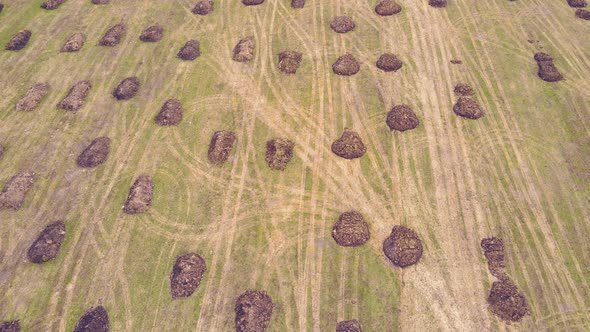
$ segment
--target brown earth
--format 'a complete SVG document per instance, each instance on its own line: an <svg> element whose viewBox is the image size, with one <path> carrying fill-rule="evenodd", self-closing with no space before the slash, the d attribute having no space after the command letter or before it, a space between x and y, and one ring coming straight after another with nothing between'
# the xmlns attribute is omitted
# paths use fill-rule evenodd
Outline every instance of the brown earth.
<svg viewBox="0 0 590 332"><path fill-rule="evenodd" d="M141 84L137 77L128 77L121 81L120 83L113 92L113 96L118 100L127 100L132 98L136 95L139 90Z"/></svg>
<svg viewBox="0 0 590 332"><path fill-rule="evenodd" d="M182 105L180 101L176 99L170 99L164 103L155 119L156 123L161 126L174 126L178 125L181 121L183 117L183 110Z"/></svg>
<svg viewBox="0 0 590 332"><path fill-rule="evenodd" d="M375 11L378 15L383 16L388 16L400 13L402 9L401 5L400 5L393 0L382 0L375 6Z"/></svg>
<svg viewBox="0 0 590 332"><path fill-rule="evenodd" d="M436 8L442 8L447 6L447 0L429 0L429 5Z"/></svg>
<svg viewBox="0 0 590 332"><path fill-rule="evenodd" d="M104 46L114 46L120 43L120 42L126 33L126 27L123 23L119 23L108 29L100 40L99 45Z"/></svg>
<svg viewBox="0 0 590 332"><path fill-rule="evenodd" d="M287 74L295 74L300 65L302 58L302 53L294 51L290 51L286 50L278 54L279 62L278 66L281 71Z"/></svg>
<svg viewBox="0 0 590 332"><path fill-rule="evenodd" d="M10 321L4 322L0 324L0 332L20 332L21 330L20 325L20 321L16 320L14 321ZM0 6L0 11L1 13L2 6Z"/></svg>
<svg viewBox="0 0 590 332"><path fill-rule="evenodd" d="M98 5L108 4L110 0L92 0L92 3Z"/></svg>
<svg viewBox="0 0 590 332"><path fill-rule="evenodd" d="M262 4L266 0L242 0L242 3L247 6L253 6Z"/></svg>
<svg viewBox="0 0 590 332"><path fill-rule="evenodd" d="M338 322L336 328L336 332L362 332L362 328L359 321L357 319L353 319L353 320L342 321Z"/></svg>
<svg viewBox="0 0 590 332"><path fill-rule="evenodd" d="M555 66L554 67L553 58L549 55L542 52L534 54L534 58L538 65L538 76L545 81L550 82L555 82L563 80L563 76Z"/></svg>
<svg viewBox="0 0 590 332"><path fill-rule="evenodd" d="M422 255L423 249L421 241L415 231L404 226L398 225L393 227L391 235L387 238L385 240L383 244L383 251L390 261L396 266L403 268L417 263L420 259Z"/></svg>
<svg viewBox="0 0 590 332"><path fill-rule="evenodd" d="M106 137L98 137L92 141L90 145L84 149L77 159L77 166L85 168L92 168L97 166L103 163L107 160L108 155L110 151L110 138Z"/></svg>
<svg viewBox="0 0 590 332"><path fill-rule="evenodd" d="M395 54L387 53L383 53L380 57L376 63L376 67L382 70L387 72L396 71L400 69L401 69L402 65L403 65L401 60L399 60Z"/></svg>
<svg viewBox="0 0 590 332"><path fill-rule="evenodd" d="M291 7L295 9L299 9L304 7L305 5L305 0L291 0Z"/></svg>
<svg viewBox="0 0 590 332"><path fill-rule="evenodd" d="M505 261L504 244L502 240L495 237L482 239L480 244L483 250L488 263L488 267L491 274L501 280L508 278L504 271L505 265Z"/></svg>
<svg viewBox="0 0 590 332"><path fill-rule="evenodd" d="M343 133L340 138L333 142L331 149L333 153L343 158L348 159L353 159L362 157L366 152L366 148L359 135L355 131L345 128Z"/></svg>
<svg viewBox="0 0 590 332"><path fill-rule="evenodd" d="M164 32L164 28L160 25L154 25L147 28L142 32L140 36L140 40L144 42L155 42L160 41L163 37Z"/></svg>
<svg viewBox="0 0 590 332"><path fill-rule="evenodd" d="M58 105L59 108L70 111L76 111L82 107L92 87L92 83L87 80L77 82L73 85L68 94Z"/></svg>
<svg viewBox="0 0 590 332"><path fill-rule="evenodd" d="M588 6L586 0L567 0L568 3L570 7L576 8L580 8Z"/></svg>
<svg viewBox="0 0 590 332"><path fill-rule="evenodd" d="M411 130L417 128L419 124L419 119L413 111L411 107L407 105L395 105L387 115L386 123L391 130L395 130L403 132L407 130Z"/></svg>
<svg viewBox="0 0 590 332"><path fill-rule="evenodd" d="M186 43L177 54L177 58L184 60L190 61L194 60L200 56L200 42L196 40L190 40L186 42Z"/></svg>
<svg viewBox="0 0 590 332"><path fill-rule="evenodd" d="M128 196L123 208L124 212L128 214L139 214L144 212L148 210L151 205L153 196L154 186L152 179L148 175L143 175L138 177L130 189Z"/></svg>
<svg viewBox="0 0 590 332"><path fill-rule="evenodd" d="M264 291L260 291L248 290L236 299L235 310L235 327L237 332L263 332L268 328L272 315L274 305L270 296Z"/></svg>
<svg viewBox="0 0 590 332"><path fill-rule="evenodd" d="M192 13L200 15L207 15L214 10L214 2L211 0L202 0L197 2L195 6L192 10Z"/></svg>
<svg viewBox="0 0 590 332"><path fill-rule="evenodd" d="M58 8L59 6L65 2L65 0L48 0L43 3L42 2L41 8L48 10L53 10Z"/></svg>
<svg viewBox="0 0 590 332"><path fill-rule="evenodd" d="M255 42L253 36L249 36L239 40L233 51L233 60L239 62L247 62L252 60L254 55Z"/></svg>
<svg viewBox="0 0 590 332"><path fill-rule="evenodd" d="M459 83L455 86L454 91L454 93L459 96L470 96L474 94L474 92L471 86L465 83Z"/></svg>
<svg viewBox="0 0 590 332"><path fill-rule="evenodd" d="M354 21L350 18L346 16L336 16L331 23L330 26L332 30L338 33L345 33L354 30L356 26L355 25Z"/></svg>
<svg viewBox="0 0 590 332"><path fill-rule="evenodd" d="M590 20L590 11L583 9L577 9L575 13L575 16L582 19L586 20Z"/></svg>
<svg viewBox="0 0 590 332"><path fill-rule="evenodd" d="M284 138L277 138L267 141L266 146L266 155L265 159L269 167L274 170L284 170L292 158L293 154L294 142Z"/></svg>
<svg viewBox="0 0 590 332"><path fill-rule="evenodd" d="M35 181L35 174L31 171L26 170L17 173L6 183L0 195L0 209L4 209L8 208L16 210L20 209L25 199L27 193L32 187Z"/></svg>
<svg viewBox="0 0 590 332"><path fill-rule="evenodd" d="M16 111L31 111L35 109L41 101L47 94L49 91L49 84L45 83L37 83L31 87L26 93L16 104Z"/></svg>
<svg viewBox="0 0 590 332"><path fill-rule="evenodd" d="M505 279L503 280L493 282L487 301L492 312L502 320L511 321L515 322L520 321L523 317L529 313L528 305L525 297L518 290L518 289L510 279Z"/></svg>
<svg viewBox="0 0 590 332"><path fill-rule="evenodd" d="M338 220L334 225L332 231L332 236L338 245L346 247L353 247L362 245L369 240L370 236L368 225L359 211L349 211L341 214Z"/></svg>
<svg viewBox="0 0 590 332"><path fill-rule="evenodd" d="M60 220L47 226L39 235L27 252L27 256L30 262L40 264L56 258L60 251L61 246L65 238L66 228L64 221Z"/></svg>
<svg viewBox="0 0 590 332"><path fill-rule="evenodd" d="M170 290L172 298L177 298L188 297L192 295L198 287L204 274L207 270L205 260L200 256L194 253L189 253L178 257L177 257L170 276Z"/></svg>
<svg viewBox="0 0 590 332"><path fill-rule="evenodd" d="M107 312L103 306L98 306L88 310L78 321L75 326L74 332L109 332L110 328L109 317Z"/></svg>
<svg viewBox="0 0 590 332"><path fill-rule="evenodd" d="M484 116L484 112L478 103L470 97L462 96L457 101L453 108L454 113L462 117L469 119L478 119Z"/></svg>
<svg viewBox="0 0 590 332"><path fill-rule="evenodd" d="M84 46L86 39L86 35L83 33L76 33L71 36L70 36L66 42L62 47L60 51L63 52L76 52L80 50Z"/></svg>
<svg viewBox="0 0 590 332"><path fill-rule="evenodd" d="M360 64L353 55L349 54L341 55L332 66L333 72L338 75L349 76L355 75L359 72L360 68Z"/></svg>
<svg viewBox="0 0 590 332"><path fill-rule="evenodd" d="M216 131L212 136L208 151L208 158L210 162L216 165L220 165L224 163L228 158L231 150L236 139L236 135L234 132L226 131Z"/></svg>
<svg viewBox="0 0 590 332"><path fill-rule="evenodd" d="M18 51L22 49L26 46L30 39L32 35L32 32L28 30L23 30L18 32L17 32L5 46L5 50Z"/></svg>

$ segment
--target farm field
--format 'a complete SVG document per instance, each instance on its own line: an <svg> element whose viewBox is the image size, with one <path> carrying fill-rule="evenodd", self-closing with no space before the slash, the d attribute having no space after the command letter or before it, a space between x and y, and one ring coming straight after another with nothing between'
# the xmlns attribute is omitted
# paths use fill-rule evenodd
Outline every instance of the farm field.
<svg viewBox="0 0 590 332"><path fill-rule="evenodd" d="M397 15L381 17L375 14L376 1L307 0L303 9L292 9L289 0L267 0L259 6L244 6L239 0L218 0L207 17L191 13L197 0L112 0L107 5L93 5L90 0L69 0L53 11L44 10L38 0L5 0L0 17L0 143L6 148L0 160L0 187L21 170L33 170L36 180L19 210L0 208L0 322L19 320L23 331L71 331L88 308L103 304L109 314L111 331L235 331L235 299L248 289L265 290L275 304L268 331L334 331L339 320L359 319L364 331L590 331L590 22L576 17L566 0L449 0L446 8L432 8L426 0L396 0L404 9ZM486 301L493 281L479 241L494 236L504 240L507 273L527 300L530 312L519 322L507 324L491 312ZM402 269L393 265L383 253L383 242L397 224L416 230L424 250L419 263ZM208 269L191 297L172 299L170 292L170 276L176 257L193 251L204 258ZM27 250L47 224L63 219L67 231L58 257L40 265L27 261ZM344 211L359 210L369 226L370 238L362 247L340 247L332 237L332 227ZM143 214L125 214L122 207L137 176L149 174L155 183L151 207ZM474 121L453 114L458 82L470 84L486 116ZM271 170L265 161L266 141L284 137L294 142L293 158L283 171ZM330 147L346 128L355 130L368 150L360 159L346 160L335 155ZM75 165L79 154L99 135L111 138L108 159L96 168L82 168ZM206 159L212 134L220 130L235 131L236 140L227 162L219 166ZM410 104L421 123L407 132L391 131L385 121L393 105ZM56 107L76 82L89 79L93 84L83 106L75 112ZM539 79L534 55L538 51L550 54L565 80L551 83ZM153 121L164 103L173 98L182 102L183 120L176 126L160 126ZM35 110L16 112L15 105L35 83L48 82L49 91ZM343 54L352 53L361 64L356 76L335 76L331 65ZM278 70L278 54L286 49L303 53L297 73L288 76ZM255 40L254 59L247 64L231 60L236 42L249 35ZM135 98L116 100L112 92L122 80L135 75L142 84ZM97 45L106 30L122 21L128 29L120 44L109 48ZM404 64L397 72L384 72L374 66L381 53L394 52ZM188 39L199 40L201 55L193 61L182 61L175 56ZM3 49L13 35L25 28L33 33L26 47L16 52ZM75 32L83 32L88 39L80 52L60 53L63 43ZM329 25L337 15L347 15L357 24L355 30L339 35ZM154 43L140 42L141 31L155 23L164 26L163 39Z"/></svg>

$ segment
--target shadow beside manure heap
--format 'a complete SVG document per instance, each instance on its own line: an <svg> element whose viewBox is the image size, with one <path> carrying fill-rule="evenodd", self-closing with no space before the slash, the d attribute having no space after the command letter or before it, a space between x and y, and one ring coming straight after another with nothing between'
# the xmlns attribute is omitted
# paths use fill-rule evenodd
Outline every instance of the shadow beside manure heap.
<svg viewBox="0 0 590 332"><path fill-rule="evenodd" d="M338 156L347 159L354 159L362 157L366 152L366 148L359 135L354 131L350 129L345 128L343 133L341 137L334 141L331 147L332 152Z"/></svg>
<svg viewBox="0 0 590 332"><path fill-rule="evenodd" d="M582 8L587 6L587 4L586 0L567 0L568 3L570 7L577 8Z"/></svg>
<svg viewBox="0 0 590 332"><path fill-rule="evenodd" d="M126 33L126 27L124 23L119 23L108 29L103 36L99 42L99 45L104 46L108 46L110 47L115 46L120 43L120 42Z"/></svg>
<svg viewBox="0 0 590 332"><path fill-rule="evenodd" d="M212 0L200 0L202 1L198 1L192 11L193 14L202 15L207 15L214 10L214 4Z"/></svg>
<svg viewBox="0 0 590 332"><path fill-rule="evenodd" d="M123 79L113 92L113 96L118 100L127 100L132 98L136 95L139 90L140 86L140 80L136 77L130 77Z"/></svg>
<svg viewBox="0 0 590 332"><path fill-rule="evenodd" d="M400 225L394 226L390 235L383 243L383 252L394 265L403 268L416 264L421 258L423 251L422 243L415 231L407 227Z"/></svg>
<svg viewBox="0 0 590 332"><path fill-rule="evenodd" d="M370 236L368 225L359 211L349 211L341 214L338 220L334 225L332 231L332 236L336 243L345 247L353 247L362 245L369 240Z"/></svg>
<svg viewBox="0 0 590 332"><path fill-rule="evenodd" d="M46 83L37 83L31 87L26 93L16 104L16 111L31 111L35 109L41 101L47 94L49 91L49 85Z"/></svg>
<svg viewBox="0 0 590 332"><path fill-rule="evenodd" d="M330 26L332 30L338 33L346 33L355 29L356 25L352 19L346 16L336 16L331 23Z"/></svg>
<svg viewBox="0 0 590 332"><path fill-rule="evenodd" d="M98 137L92 141L90 145L84 149L77 159L77 166L84 168L93 168L103 163L107 160L108 155L110 151L110 139L107 137Z"/></svg>
<svg viewBox="0 0 590 332"><path fill-rule="evenodd" d="M65 2L65 0L48 0L42 3L41 8L48 10L53 10L58 8L59 6Z"/></svg>
<svg viewBox="0 0 590 332"><path fill-rule="evenodd" d="M278 69L287 74L295 74L300 65L302 58L302 53L287 50L282 52L278 55L279 58Z"/></svg>
<svg viewBox="0 0 590 332"><path fill-rule="evenodd" d="M149 176L145 175L140 175L136 180L130 189L128 196L123 208L124 212L128 214L139 214L144 212L148 210L151 205L153 196L154 185L152 180Z"/></svg>
<svg viewBox="0 0 590 332"><path fill-rule="evenodd" d="M156 124L163 126L175 126L179 124L182 120L183 116L183 110L182 105L180 101L176 99L170 99L164 103L155 119Z"/></svg>
<svg viewBox="0 0 590 332"><path fill-rule="evenodd" d="M170 276L170 290L172 298L177 298L188 297L192 295L198 287L201 281L203 276L207 269L205 260L200 256L194 253L189 253L178 257L177 257Z"/></svg>
<svg viewBox="0 0 590 332"><path fill-rule="evenodd" d="M5 185L0 195L0 209L9 208L15 210L19 210L24 202L27 193L32 187L35 181L35 174L31 171L26 170L19 172L10 179Z"/></svg>
<svg viewBox="0 0 590 332"><path fill-rule="evenodd" d="M160 25L154 25L145 29L141 34L139 38L141 41L146 42L155 42L160 41L163 37L164 32L164 28Z"/></svg>
<svg viewBox="0 0 590 332"><path fill-rule="evenodd" d="M586 20L590 20L590 11L583 9L577 9L575 13L575 16L582 19Z"/></svg>
<svg viewBox="0 0 590 332"><path fill-rule="evenodd" d="M196 40L190 40L186 42L186 43L180 50L177 55L177 58L179 58L183 60L190 61L194 60L199 57L201 53L200 50L200 42Z"/></svg>
<svg viewBox="0 0 590 332"><path fill-rule="evenodd" d="M30 262L40 264L56 258L59 253L65 237L66 229L64 221L60 220L49 225L42 231L27 252L27 256Z"/></svg>
<svg viewBox="0 0 590 332"><path fill-rule="evenodd" d="M254 56L255 43L254 39L251 35L240 40L239 41L234 48L233 53L233 60L237 62L248 62L252 60Z"/></svg>
<svg viewBox="0 0 590 332"><path fill-rule="evenodd" d="M351 319L353 320L342 321L338 322L336 328L336 332L362 332L362 328L359 321L356 319Z"/></svg>
<svg viewBox="0 0 590 332"><path fill-rule="evenodd" d="M220 165L224 163L228 158L231 150L236 139L236 135L234 132L224 131L216 131L212 136L209 147L208 152L208 158L211 163L216 165Z"/></svg>
<svg viewBox="0 0 590 332"><path fill-rule="evenodd" d="M17 32L5 46L5 50L16 51L18 51L24 48L28 43L32 35L32 32L28 30L23 30L18 32Z"/></svg>
<svg viewBox="0 0 590 332"><path fill-rule="evenodd" d="M332 69L335 74L343 76L350 76L354 75L358 73L360 69L360 64L353 55L349 54L341 55L332 66Z"/></svg>
<svg viewBox="0 0 590 332"><path fill-rule="evenodd" d="M295 9L300 9L304 7L305 5L305 0L291 0L291 7Z"/></svg>
<svg viewBox="0 0 590 332"><path fill-rule="evenodd" d="M401 69L402 65L403 65L401 60L399 60L395 54L387 53L383 53L377 61L376 63L376 67L386 72L396 71L400 69Z"/></svg>
<svg viewBox="0 0 590 332"><path fill-rule="evenodd" d="M86 35L83 33L76 33L71 36L68 39L65 43L60 50L62 52L77 52L82 49L85 43L86 39Z"/></svg>
<svg viewBox="0 0 590 332"><path fill-rule="evenodd" d="M10 321L4 322L0 324L0 332L21 332L20 321L16 320L13 321Z"/></svg>
<svg viewBox="0 0 590 332"><path fill-rule="evenodd" d="M393 0L382 0L375 6L375 11L378 15L383 16L389 16L400 13L402 9L401 5L400 5Z"/></svg>
<svg viewBox="0 0 590 332"><path fill-rule="evenodd" d="M447 6L447 0L429 0L429 5L436 8L443 8Z"/></svg>
<svg viewBox="0 0 590 332"><path fill-rule="evenodd" d="M563 80L563 76L555 66L553 62L553 58L548 54L541 52L534 54L534 59L538 65L538 76L545 81L550 82L555 82Z"/></svg>
<svg viewBox="0 0 590 332"><path fill-rule="evenodd" d="M75 326L74 332L109 332L110 328L109 317L107 312L103 306L98 306L88 310L78 321Z"/></svg>
<svg viewBox="0 0 590 332"><path fill-rule="evenodd" d="M274 170L284 170L292 158L293 154L294 142L284 138L277 138L267 141L266 146L266 155L265 159L269 167Z"/></svg>
<svg viewBox="0 0 590 332"><path fill-rule="evenodd" d="M416 129L419 125L419 119L413 111L411 107L407 105L395 105L387 115L386 123L391 130L396 130L402 132L409 130Z"/></svg>
<svg viewBox="0 0 590 332"><path fill-rule="evenodd" d="M264 291L260 291L248 290L237 298L235 306L235 327L237 332L263 332L268 328L272 315L274 305L270 296Z"/></svg>
<svg viewBox="0 0 590 332"><path fill-rule="evenodd" d="M87 80L76 82L70 90L67 96L58 104L58 108L65 110L71 111L75 111L80 109L83 105L88 94L92 86L91 82Z"/></svg>

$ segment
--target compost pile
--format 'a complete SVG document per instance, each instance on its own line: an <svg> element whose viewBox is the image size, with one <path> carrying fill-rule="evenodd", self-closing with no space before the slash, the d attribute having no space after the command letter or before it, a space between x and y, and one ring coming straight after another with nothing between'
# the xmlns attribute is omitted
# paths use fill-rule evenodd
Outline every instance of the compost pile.
<svg viewBox="0 0 590 332"><path fill-rule="evenodd" d="M123 208L125 213L130 214L139 214L144 212L148 210L151 205L152 200L153 196L154 185L152 180L148 175L143 175L138 177L130 189L128 196Z"/></svg>
<svg viewBox="0 0 590 332"><path fill-rule="evenodd" d="M98 137L92 141L90 145L84 149L82 153L78 156L77 161L77 166L84 168L93 168L103 163L107 160L108 155L110 151L110 138L106 137Z"/></svg>
<svg viewBox="0 0 590 332"><path fill-rule="evenodd" d="M394 226L390 235L383 243L383 252L394 265L403 268L416 264L421 258L423 251L422 243L415 231L407 227L400 225Z"/></svg>
<svg viewBox="0 0 590 332"><path fill-rule="evenodd" d="M419 120L417 116L413 111L411 107L407 105L396 105L388 112L386 122L390 130L395 130L403 132L409 130L417 128L419 124Z"/></svg>
<svg viewBox="0 0 590 332"><path fill-rule="evenodd" d="M366 148L359 135L354 131L350 129L345 128L343 133L341 137L334 141L331 147L332 152L338 156L347 159L354 159L362 157L366 152Z"/></svg>
<svg viewBox="0 0 590 332"><path fill-rule="evenodd" d="M264 291L248 290L237 298L235 306L235 327L237 332L263 332L268 328L272 315L274 305L270 296Z"/></svg>
<svg viewBox="0 0 590 332"><path fill-rule="evenodd" d="M332 236L338 245L346 247L353 247L362 245L368 241L370 237L368 225L359 211L349 211L341 214L338 220L334 225L332 231Z"/></svg>
<svg viewBox="0 0 590 332"><path fill-rule="evenodd" d="M107 312L103 306L98 306L88 310L78 321L75 326L74 332L109 332L110 328L109 317Z"/></svg>
<svg viewBox="0 0 590 332"><path fill-rule="evenodd" d="M234 132L224 131L216 131L212 136L209 147L208 152L208 158L210 162L216 165L220 165L224 163L228 158L231 150L236 139L236 135Z"/></svg>
<svg viewBox="0 0 590 332"><path fill-rule="evenodd" d="M276 138L271 140L267 141L266 146L266 157L265 159L269 167L274 170L284 170L289 162L293 157L293 153L294 143L286 138Z"/></svg>
<svg viewBox="0 0 590 332"><path fill-rule="evenodd" d="M177 257L170 276L170 291L173 298L190 297L198 287L201 281L203 276L207 269L205 260L200 256L194 253L189 253L178 257Z"/></svg>
<svg viewBox="0 0 590 332"><path fill-rule="evenodd" d="M66 228L64 221L60 220L47 226L39 235L27 252L27 256L30 262L40 264L56 258L60 251L63 242L65 238Z"/></svg>

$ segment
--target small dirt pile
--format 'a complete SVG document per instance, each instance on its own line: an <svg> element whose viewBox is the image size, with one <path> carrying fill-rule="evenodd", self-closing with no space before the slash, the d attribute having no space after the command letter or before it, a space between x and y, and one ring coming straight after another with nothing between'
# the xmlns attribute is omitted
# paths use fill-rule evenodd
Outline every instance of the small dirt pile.
<svg viewBox="0 0 590 332"><path fill-rule="evenodd" d="M293 154L294 142L284 138L277 138L267 141L266 146L266 157L265 159L269 167L274 170L284 170L292 158Z"/></svg>
<svg viewBox="0 0 590 332"><path fill-rule="evenodd" d="M247 6L253 6L262 4L266 0L242 0L242 3Z"/></svg>
<svg viewBox="0 0 590 332"><path fill-rule="evenodd" d="M194 60L199 57L201 53L200 50L200 42L196 40L190 40L186 42L186 43L177 54L177 58L179 58L183 60L190 61Z"/></svg>
<svg viewBox="0 0 590 332"><path fill-rule="evenodd" d="M362 328L359 321L355 319L351 320L343 321L337 323L336 330L336 332L362 332Z"/></svg>
<svg viewBox="0 0 590 332"><path fill-rule="evenodd" d="M128 77L121 81L120 83L113 92L113 96L118 100L127 100L132 98L136 95L139 90L140 86L140 80L136 77Z"/></svg>
<svg viewBox="0 0 590 332"><path fill-rule="evenodd" d="M291 7L295 9L300 9L304 7L305 5L305 0L291 0Z"/></svg>
<svg viewBox="0 0 590 332"><path fill-rule="evenodd" d="M77 52L82 49L85 43L86 39L86 35L83 33L76 33L71 36L68 39L62 47L60 51L63 52Z"/></svg>
<svg viewBox="0 0 590 332"><path fill-rule="evenodd" d="M144 212L148 210L151 205L153 196L154 185L152 180L148 175L143 175L138 177L130 189L128 196L123 209L125 213L130 214L139 214Z"/></svg>
<svg viewBox="0 0 590 332"><path fill-rule="evenodd" d="M282 52L278 54L279 62L278 66L281 71L287 74L295 74L300 65L302 58L302 53L287 50Z"/></svg>
<svg viewBox="0 0 590 332"><path fill-rule="evenodd" d="M583 9L577 9L575 13L575 16L582 19L586 20L590 20L590 11Z"/></svg>
<svg viewBox="0 0 590 332"><path fill-rule="evenodd" d="M76 83L74 85L70 90L68 94L57 106L61 109L71 111L76 111L82 107L92 87L91 81L84 80Z"/></svg>
<svg viewBox="0 0 590 332"><path fill-rule="evenodd" d="M120 42L126 33L126 26L122 23L120 23L115 25L106 31L104 35L100 40L99 45L104 46L108 46L110 47L115 46L120 43Z"/></svg>
<svg viewBox="0 0 590 332"><path fill-rule="evenodd" d="M23 30L18 32L17 32L5 46L5 50L16 51L18 51L24 48L28 43L32 35L32 32L28 30Z"/></svg>
<svg viewBox="0 0 590 332"><path fill-rule="evenodd" d="M109 317L107 312L103 306L98 306L88 310L78 321L75 326L74 332L109 332L110 328Z"/></svg>
<svg viewBox="0 0 590 332"><path fill-rule="evenodd" d="M349 211L341 214L338 220L334 225L332 231L332 236L338 245L346 247L353 247L362 245L369 240L370 236L368 225L359 211Z"/></svg>
<svg viewBox="0 0 590 332"><path fill-rule="evenodd" d="M59 6L65 2L65 0L48 0L43 3L42 2L41 8L48 10L53 10L58 8Z"/></svg>
<svg viewBox="0 0 590 332"><path fill-rule="evenodd" d="M65 223L61 220L47 226L39 235L27 252L27 256L30 262L40 264L56 258L59 253L65 237L66 229Z"/></svg>
<svg viewBox="0 0 590 332"><path fill-rule="evenodd" d="M360 64L353 55L349 54L344 55L339 57L336 61L332 66L333 72L338 75L346 76L350 76L354 75L358 73L360 69Z"/></svg>
<svg viewBox="0 0 590 332"><path fill-rule="evenodd" d="M549 55L542 52L534 54L534 58L538 65L538 76L545 81L550 82L555 82L563 80L563 76L555 66L554 67L553 58Z"/></svg>
<svg viewBox="0 0 590 332"><path fill-rule="evenodd" d="M567 0L568 3L570 7L577 8L582 8L587 6L587 4L586 0Z"/></svg>
<svg viewBox="0 0 590 332"><path fill-rule="evenodd" d="M429 0L429 5L436 8L442 8L447 6L447 0Z"/></svg>
<svg viewBox="0 0 590 332"><path fill-rule="evenodd" d="M45 83L37 83L31 87L26 93L16 104L16 111L31 111L35 109L41 101L47 94L49 91L49 84Z"/></svg>
<svg viewBox="0 0 590 332"><path fill-rule="evenodd" d="M504 320L516 322L521 320L529 311L526 299L518 290L518 289L510 279L505 279L505 280L493 282L487 301L490 307L490 309L495 315Z"/></svg>
<svg viewBox="0 0 590 332"><path fill-rule="evenodd" d="M216 165L220 165L224 163L228 158L231 150L236 139L236 135L234 132L224 131L218 131L213 134L211 139L208 151L208 158L211 163Z"/></svg>
<svg viewBox="0 0 590 332"><path fill-rule="evenodd" d="M164 32L164 28L160 25L155 25L149 27L142 32L140 36L140 40L144 42L155 42L160 41L163 37Z"/></svg>
<svg viewBox="0 0 590 332"><path fill-rule="evenodd" d="M233 60L239 62L248 62L252 60L254 56L255 43L254 39L251 35L240 40L235 47L233 51Z"/></svg>
<svg viewBox="0 0 590 332"><path fill-rule="evenodd" d="M459 83L455 86L454 91L454 93L459 96L471 96L475 93L474 92L471 86L465 83Z"/></svg>
<svg viewBox="0 0 590 332"><path fill-rule="evenodd" d="M395 54L387 53L383 54L382 54L376 63L376 67L382 70L387 72L396 71L400 69L401 69L402 65L403 65L401 60L399 60Z"/></svg>
<svg viewBox="0 0 590 332"><path fill-rule="evenodd" d="M422 255L423 249L421 241L415 231L404 226L398 225L393 227L391 235L387 238L385 240L383 244L383 251L388 258L394 265L402 268L416 264L420 259Z"/></svg>
<svg viewBox="0 0 590 332"><path fill-rule="evenodd" d="M346 16L336 16L331 23L330 26L332 30L338 33L345 33L354 30L356 26L353 20L350 18Z"/></svg>
<svg viewBox="0 0 590 332"><path fill-rule="evenodd" d="M4 322L0 324L0 332L21 332L20 321L16 320L14 321L10 321ZM1 5L0 7L0 12L1 10Z"/></svg>
<svg viewBox="0 0 590 332"><path fill-rule="evenodd" d="M456 103L453 108L454 113L462 117L469 119L478 119L484 116L484 112L478 103L470 97L464 97L460 97Z"/></svg>
<svg viewBox="0 0 590 332"><path fill-rule="evenodd" d="M386 123L391 130L396 130L402 132L407 130L411 130L417 128L419 124L419 119L413 111L411 107L407 105L395 105L387 115Z"/></svg>
<svg viewBox="0 0 590 332"><path fill-rule="evenodd" d="M383 16L389 16L400 13L402 9L401 5L400 5L393 0L381 0L377 5L375 8L375 11L378 15Z"/></svg>
<svg viewBox="0 0 590 332"><path fill-rule="evenodd" d="M19 210L23 203L27 193L32 187L35 181L35 174L31 171L25 170L27 171L22 171L13 176L5 185L0 195L0 209L4 209L9 208L15 210Z"/></svg>
<svg viewBox="0 0 590 332"><path fill-rule="evenodd" d="M346 159L354 159L362 157L366 152L366 148L359 135L355 131L345 128L343 133L341 137L332 143L331 148L332 152L336 155Z"/></svg>
<svg viewBox="0 0 590 332"><path fill-rule="evenodd" d="M505 261L504 244L502 240L495 237L482 239L480 244L483 250L488 263L488 267L491 274L501 280L508 278L504 271L505 265Z"/></svg>
<svg viewBox="0 0 590 332"><path fill-rule="evenodd" d="M212 0L202 0L197 2L195 6L192 10L192 13L203 16L207 15L213 11L214 9L214 4Z"/></svg>
<svg viewBox="0 0 590 332"><path fill-rule="evenodd" d="M188 297L192 295L198 287L201 281L203 276L207 269L205 260L200 256L194 253L189 253L178 257L177 257L170 276L170 290L172 298L177 298Z"/></svg>
<svg viewBox="0 0 590 332"><path fill-rule="evenodd" d="M98 137L92 141L90 145L84 149L77 159L77 166L84 168L93 168L105 162L110 152L110 138L106 137Z"/></svg>
<svg viewBox="0 0 590 332"><path fill-rule="evenodd" d="M274 305L270 296L264 291L260 291L248 290L236 299L235 310L235 326L237 332L263 332L268 328L272 315Z"/></svg>
<svg viewBox="0 0 590 332"><path fill-rule="evenodd" d="M155 119L156 124L163 126L174 126L178 125L181 121L183 117L183 110L182 105L180 101L176 99L170 99L164 103Z"/></svg>
<svg viewBox="0 0 590 332"><path fill-rule="evenodd" d="M96 5L99 5L108 4L110 0L92 0L92 3Z"/></svg>

